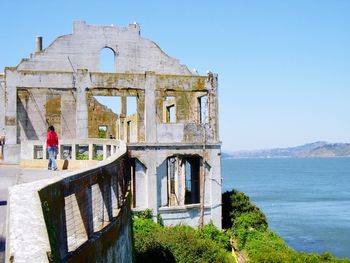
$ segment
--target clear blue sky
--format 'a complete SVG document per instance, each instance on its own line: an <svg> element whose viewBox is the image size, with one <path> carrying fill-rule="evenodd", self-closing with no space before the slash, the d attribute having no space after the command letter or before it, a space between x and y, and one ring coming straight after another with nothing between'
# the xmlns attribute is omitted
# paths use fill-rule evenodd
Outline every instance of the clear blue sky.
<svg viewBox="0 0 350 263"><path fill-rule="evenodd" d="M179 59L191 69L196 68L202 75L208 70L219 73L220 111L220 132L224 150L234 150L291 146L319 140L325 140L331 142L350 142L350 0L295 0L187 1L183 0L173 1L90 1L86 0L56 1L18 1L14 0L1 2L0 31L0 72L6 66L16 66L22 57L28 57L35 47L35 36L43 35L45 48L58 36L71 33L73 20L85 20L90 24L112 24L124 26L135 21L141 24L141 36L151 39L161 46L169 55Z"/></svg>

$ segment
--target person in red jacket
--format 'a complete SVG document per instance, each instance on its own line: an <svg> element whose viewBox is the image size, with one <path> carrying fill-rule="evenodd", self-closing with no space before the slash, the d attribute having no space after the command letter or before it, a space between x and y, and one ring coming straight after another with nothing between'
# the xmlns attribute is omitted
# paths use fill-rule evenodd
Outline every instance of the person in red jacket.
<svg viewBox="0 0 350 263"><path fill-rule="evenodd" d="M53 126L51 124L48 128L46 142L47 147L49 155L48 169L51 170L57 171L58 170L57 165L55 161L55 157L57 152L58 152L58 137Z"/></svg>

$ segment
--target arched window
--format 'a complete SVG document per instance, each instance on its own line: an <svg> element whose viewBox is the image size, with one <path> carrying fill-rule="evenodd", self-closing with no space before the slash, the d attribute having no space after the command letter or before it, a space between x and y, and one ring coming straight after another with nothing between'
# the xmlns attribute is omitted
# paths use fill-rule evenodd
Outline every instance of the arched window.
<svg viewBox="0 0 350 263"><path fill-rule="evenodd" d="M116 55L113 49L109 48L110 47L106 47L100 50L100 72L116 72Z"/></svg>

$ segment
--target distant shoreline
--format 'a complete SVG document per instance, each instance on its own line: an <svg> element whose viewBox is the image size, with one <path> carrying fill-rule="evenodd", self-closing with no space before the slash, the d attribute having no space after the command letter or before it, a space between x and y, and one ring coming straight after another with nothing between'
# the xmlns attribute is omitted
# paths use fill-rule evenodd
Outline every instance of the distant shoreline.
<svg viewBox="0 0 350 263"><path fill-rule="evenodd" d="M229 160L233 159L237 160L238 159L303 159L322 158L350 158L350 156L306 156L302 157L294 156L284 156L286 157L281 156L277 156L275 157L224 157L225 160Z"/></svg>
<svg viewBox="0 0 350 263"><path fill-rule="evenodd" d="M267 149L248 151L225 152L224 150L222 153L222 157L226 159L231 159L254 158L262 158L266 159L275 158L321 158L350 157L350 143L331 143L320 141L315 142L294 147L282 148Z"/></svg>

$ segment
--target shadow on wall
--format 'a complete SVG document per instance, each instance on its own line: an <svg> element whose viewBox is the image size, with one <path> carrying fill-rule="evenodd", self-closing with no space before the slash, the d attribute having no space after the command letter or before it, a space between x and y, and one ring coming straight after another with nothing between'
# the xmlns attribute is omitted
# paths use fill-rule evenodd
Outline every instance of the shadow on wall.
<svg viewBox="0 0 350 263"><path fill-rule="evenodd" d="M157 168L156 173L157 171L157 189L161 189L160 194L157 195L157 200L158 206L167 206L168 204L168 202L167 191L163 189L167 189L167 159L165 159Z"/></svg>
<svg viewBox="0 0 350 263"><path fill-rule="evenodd" d="M37 134L30 119L27 111L25 107L22 102L23 101L19 99L17 100L18 120L22 127L24 132L27 139L32 140L37 140L39 139Z"/></svg>

